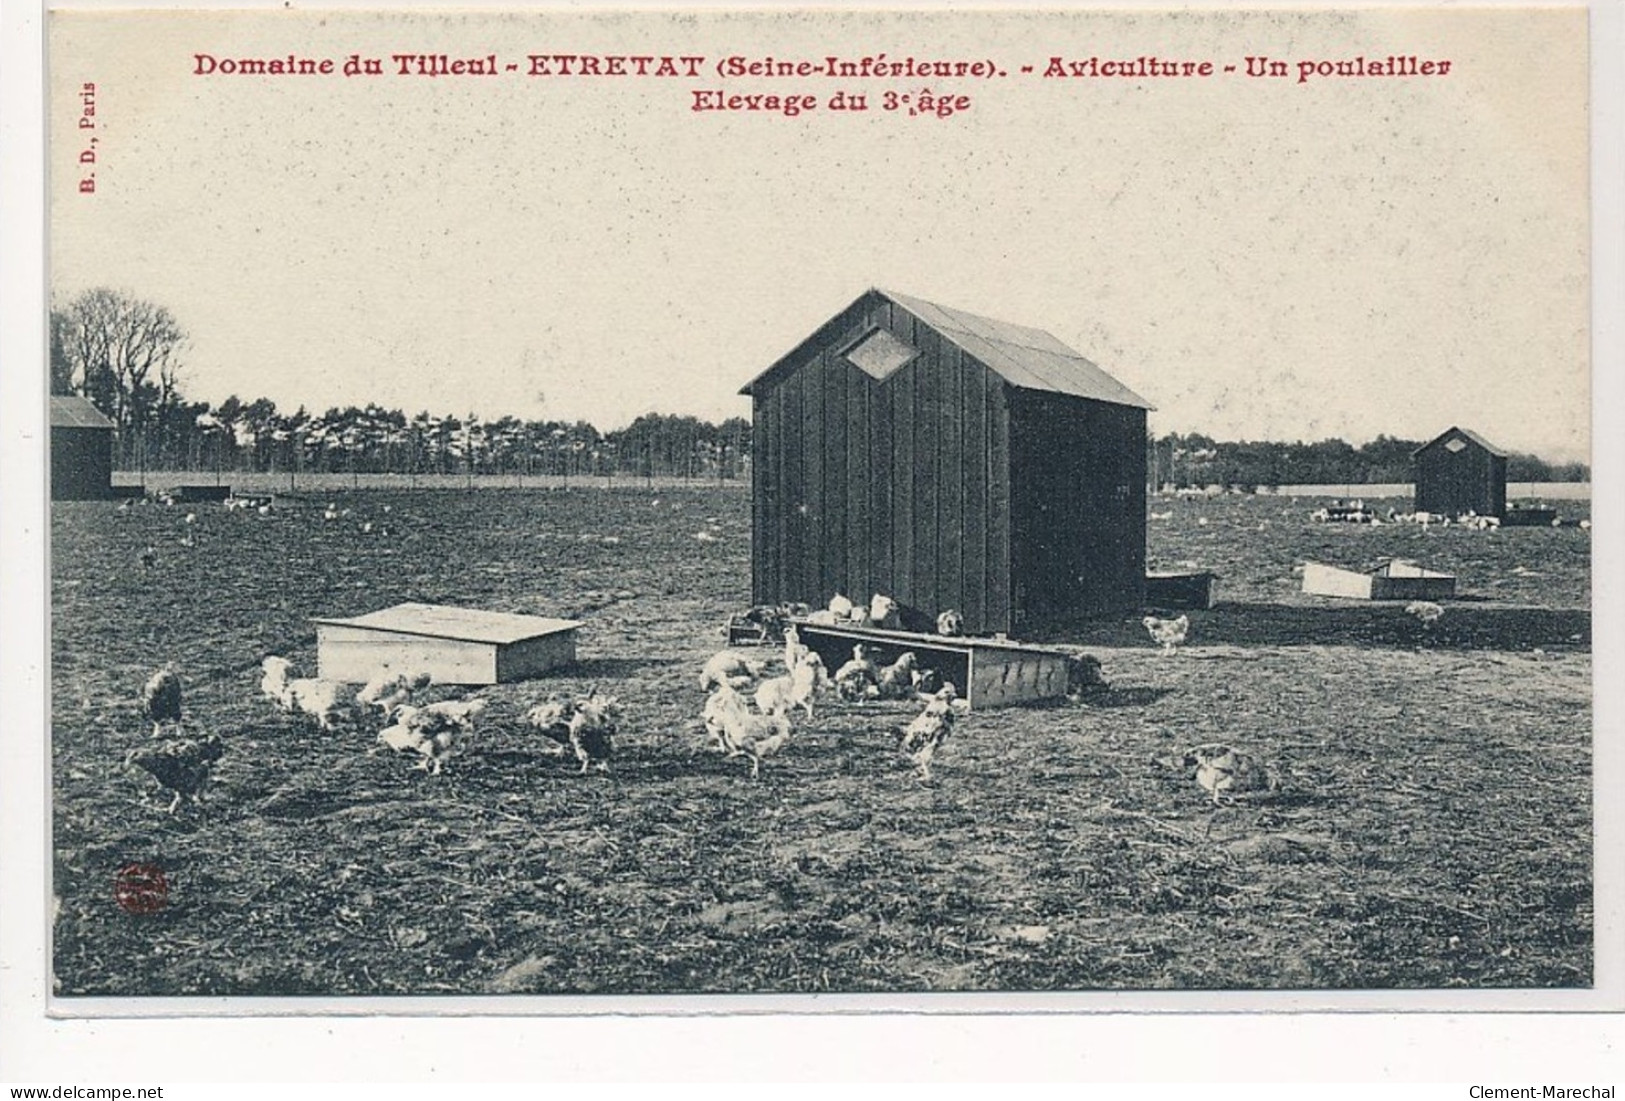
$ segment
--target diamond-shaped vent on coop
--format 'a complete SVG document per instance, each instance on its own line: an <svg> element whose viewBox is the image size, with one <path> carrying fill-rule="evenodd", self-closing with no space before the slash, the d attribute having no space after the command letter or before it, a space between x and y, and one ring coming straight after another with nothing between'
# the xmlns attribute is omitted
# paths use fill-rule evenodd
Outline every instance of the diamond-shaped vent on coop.
<svg viewBox="0 0 1625 1101"><path fill-rule="evenodd" d="M1458 437L1450 440L1444 445L1446 450L1452 453L1458 453L1466 448L1467 443Z"/></svg>
<svg viewBox="0 0 1625 1101"><path fill-rule="evenodd" d="M877 380L883 380L909 362L918 354L917 350L885 329L878 327L850 346L843 354L848 361Z"/></svg>

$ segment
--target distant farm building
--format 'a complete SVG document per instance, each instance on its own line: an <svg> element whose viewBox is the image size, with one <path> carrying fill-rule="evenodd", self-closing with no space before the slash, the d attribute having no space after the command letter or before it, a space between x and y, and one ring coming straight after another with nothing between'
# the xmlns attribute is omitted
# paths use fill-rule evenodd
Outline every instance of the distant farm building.
<svg viewBox="0 0 1625 1101"><path fill-rule="evenodd" d="M1484 516L1503 517L1506 510L1507 454L1468 429L1453 427L1413 453L1415 487L1414 506L1416 510L1453 516L1471 512Z"/></svg>
<svg viewBox="0 0 1625 1101"><path fill-rule="evenodd" d="M879 591L932 615L956 608L972 632L1013 632L1091 615L1139 611L1145 592L1146 401L1045 331L988 319L890 292L871 289L741 390L753 399L753 595L758 604L797 600L821 607L837 591L861 602Z"/></svg>
<svg viewBox="0 0 1625 1101"><path fill-rule="evenodd" d="M51 497L56 500L106 499L112 496L112 465L114 424L87 399L77 396L51 396L49 400L51 469L50 479Z"/></svg>

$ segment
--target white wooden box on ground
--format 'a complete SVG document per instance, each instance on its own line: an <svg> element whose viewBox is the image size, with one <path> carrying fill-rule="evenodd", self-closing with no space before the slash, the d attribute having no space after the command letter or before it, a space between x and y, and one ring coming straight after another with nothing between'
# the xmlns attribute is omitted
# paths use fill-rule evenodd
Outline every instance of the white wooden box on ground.
<svg viewBox="0 0 1625 1101"><path fill-rule="evenodd" d="M1380 600L1448 599L1455 596L1455 575L1426 569L1410 562L1394 560L1373 571L1363 573L1311 562L1305 564L1302 586L1304 593L1357 599Z"/></svg>
<svg viewBox="0 0 1625 1101"><path fill-rule="evenodd" d="M316 618L319 676L325 680L362 684L380 675L429 673L437 684L486 685L524 680L575 661L575 634L581 622L422 603L405 603L350 619Z"/></svg>

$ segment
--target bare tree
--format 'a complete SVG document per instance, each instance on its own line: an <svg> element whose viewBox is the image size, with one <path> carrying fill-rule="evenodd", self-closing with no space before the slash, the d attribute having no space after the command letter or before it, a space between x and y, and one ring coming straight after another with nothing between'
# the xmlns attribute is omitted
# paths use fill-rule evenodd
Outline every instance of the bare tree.
<svg viewBox="0 0 1625 1101"><path fill-rule="evenodd" d="M74 384L75 362L69 351L69 343L71 339L71 324L66 312L53 307L50 314L50 331L49 392L53 395L69 395L75 392Z"/></svg>
<svg viewBox="0 0 1625 1101"><path fill-rule="evenodd" d="M164 418L180 400L178 381L180 355L187 335L167 308L108 287L87 290L52 312L52 354L51 375L53 388L83 394L112 418L126 442L146 427Z"/></svg>

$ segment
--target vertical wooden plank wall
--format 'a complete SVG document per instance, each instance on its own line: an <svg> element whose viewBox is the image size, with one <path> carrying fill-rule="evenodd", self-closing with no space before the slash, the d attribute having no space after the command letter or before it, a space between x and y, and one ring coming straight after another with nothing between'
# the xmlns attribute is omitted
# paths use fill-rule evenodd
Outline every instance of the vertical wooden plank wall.
<svg viewBox="0 0 1625 1101"><path fill-rule="evenodd" d="M893 491L891 522L893 545L889 574L894 596L905 603L918 606L922 603L914 582L915 574L916 515L918 500L916 437L921 427L915 400L919 365L918 361L902 368L888 379L884 387L891 399L890 415L894 435L891 466ZM911 342L913 334L902 324L892 330ZM887 307L907 321L907 315L895 307Z"/></svg>
<svg viewBox="0 0 1625 1101"><path fill-rule="evenodd" d="M934 333L920 325L911 340L922 354L908 369L914 373L914 452L913 481L914 489L912 574L910 589L913 595L907 602L925 609L934 607L939 600L938 573L940 505L937 477L944 412L941 401L943 371L941 361L941 341Z"/></svg>
<svg viewBox="0 0 1625 1101"><path fill-rule="evenodd" d="M772 557L777 541L767 536L773 517L778 465L769 457L777 435L773 423L774 398L781 392L776 389L767 394L759 393L752 394L752 447L754 460L752 466L752 603L763 603L775 601L774 563Z"/></svg>
<svg viewBox="0 0 1625 1101"><path fill-rule="evenodd" d="M1142 605L1144 586L1144 411L1066 396L1022 392L1012 403L1012 431L1021 442L1011 461L1013 528L1018 543L1011 565L1019 602L1015 618L1021 628L1101 613L1136 611Z"/></svg>
<svg viewBox="0 0 1625 1101"><path fill-rule="evenodd" d="M1012 443L1010 389L994 372L983 370L983 381L988 415L989 455L987 501L988 510L987 529L986 602L982 630L1007 631L1014 630L1014 604L1012 597L1014 558L1012 547L1013 520L1011 508L1011 472L1015 465L1014 447Z"/></svg>
<svg viewBox="0 0 1625 1101"><path fill-rule="evenodd" d="M987 470L989 461L988 394L982 376L987 373L980 365L961 354L962 377L961 406L964 412L961 447L958 459L961 465L959 480L962 486L961 559L961 585L957 608L974 630L984 630L987 605L987 527L989 511Z"/></svg>
<svg viewBox="0 0 1625 1101"><path fill-rule="evenodd" d="M805 552L801 545L806 525L799 520L798 505L804 501L807 489L807 480L803 473L804 433L802 393L805 387L798 372L793 372L780 383L784 398L782 426L784 436L781 459L783 495L780 502L781 572L783 591L792 595L800 591L804 584Z"/></svg>
<svg viewBox="0 0 1625 1101"><path fill-rule="evenodd" d="M964 401L966 366L957 347L942 340L937 358L941 375L937 391L941 413L935 418L939 428L939 442L934 476L938 491L936 603L931 610L949 608L964 609L963 528L966 510L963 455L965 443L963 427L967 417Z"/></svg>
<svg viewBox="0 0 1625 1101"><path fill-rule="evenodd" d="M1505 509L1506 460L1469 441L1467 449L1453 454L1441 443L1430 443L1417 454L1414 463L1415 474L1414 507L1422 511L1453 514L1471 509L1482 515L1504 516Z"/></svg>
<svg viewBox="0 0 1625 1101"><path fill-rule="evenodd" d="M847 521L846 437L850 427L846 423L845 383L846 365L832 363L835 352L827 345L820 353L812 369L813 383L820 396L821 422L819 441L822 470L819 499L813 513L812 535L818 542L818 592L829 592L841 585L846 571L845 540Z"/></svg>
<svg viewBox="0 0 1625 1101"><path fill-rule="evenodd" d="M1013 631L1023 626L1017 592L1040 594L1023 618L1037 623L1061 611L1089 612L1137 607L1144 596L1144 411L1058 395L1019 391L899 306L877 296L824 327L818 347L755 394L753 589L757 601L802 600L819 606L837 590L860 602L881 591L929 612L957 608L973 632ZM919 350L915 359L881 382L846 361L840 351L878 325Z"/></svg>
<svg viewBox="0 0 1625 1101"><path fill-rule="evenodd" d="M876 588L871 556L872 532L875 523L872 501L876 479L870 468L872 422L870 415L872 383L862 372L847 367L839 372L834 381L845 391L845 527L842 550L843 567L841 572L851 589L868 594Z"/></svg>

